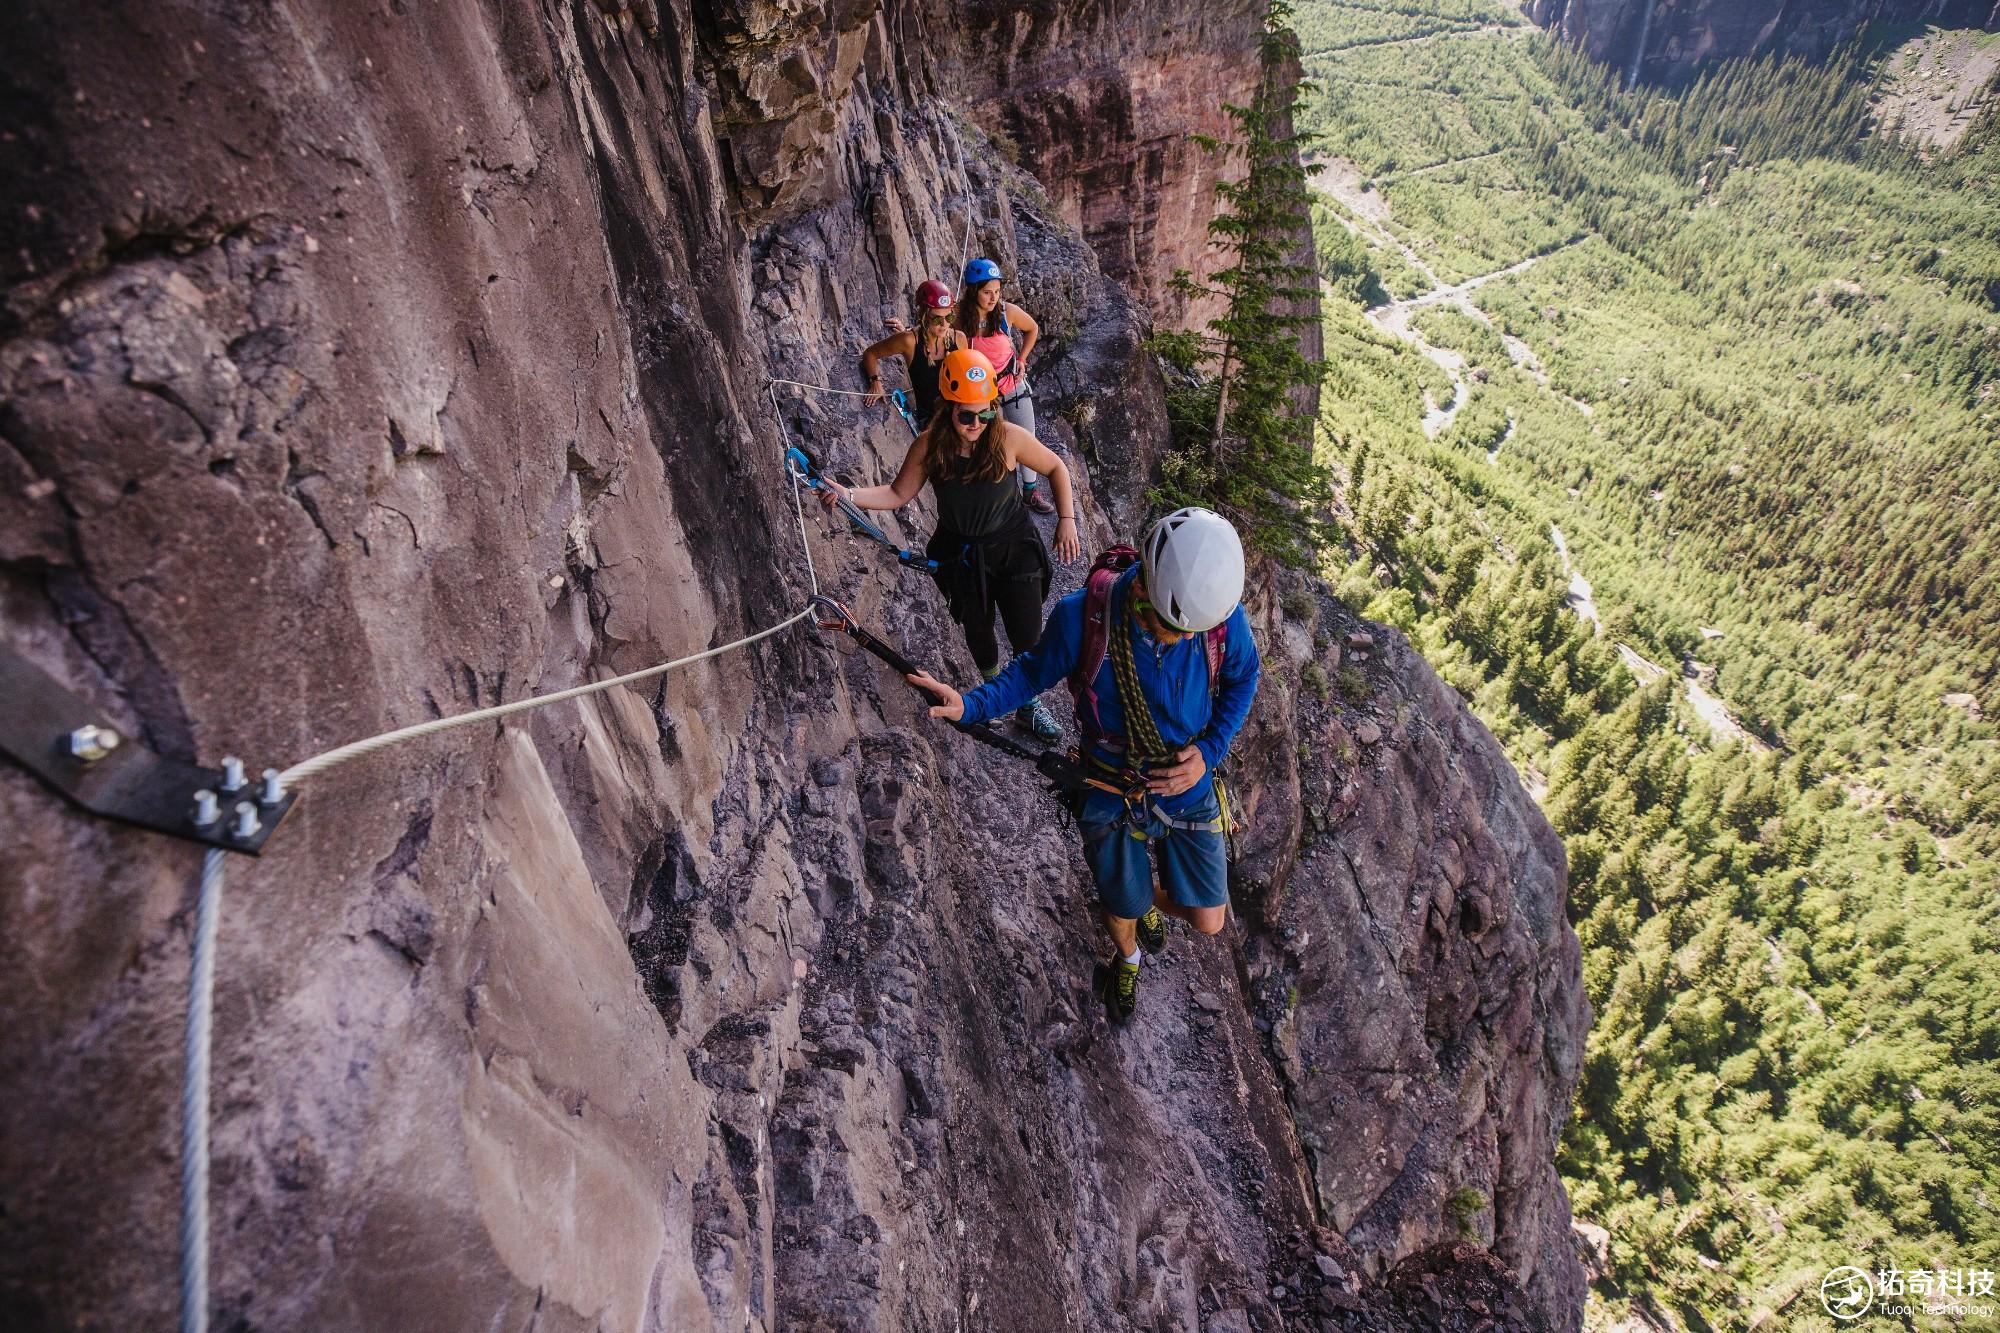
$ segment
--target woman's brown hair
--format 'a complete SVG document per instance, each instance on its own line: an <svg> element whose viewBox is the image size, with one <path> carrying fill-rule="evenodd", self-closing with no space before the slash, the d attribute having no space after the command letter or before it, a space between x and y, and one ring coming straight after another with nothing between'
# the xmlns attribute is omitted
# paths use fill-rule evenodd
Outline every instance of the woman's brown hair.
<svg viewBox="0 0 2000 1333"><path fill-rule="evenodd" d="M940 402L935 413L919 438L928 477L934 482L959 483L990 483L1000 480L1008 471L1004 442L1005 420L997 401L989 405L994 411L994 416L986 425L968 456L958 454L958 437L951 418L960 405L947 400Z"/></svg>
<svg viewBox="0 0 2000 1333"><path fill-rule="evenodd" d="M1003 291L991 315L982 319L977 300L978 291L985 283L965 285L957 305L956 326L968 339L1000 333L1000 325L1007 303Z"/></svg>

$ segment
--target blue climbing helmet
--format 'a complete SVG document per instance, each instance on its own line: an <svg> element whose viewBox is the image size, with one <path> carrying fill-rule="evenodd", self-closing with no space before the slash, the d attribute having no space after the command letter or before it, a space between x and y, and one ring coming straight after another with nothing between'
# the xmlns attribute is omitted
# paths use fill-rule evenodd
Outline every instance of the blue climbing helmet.
<svg viewBox="0 0 2000 1333"><path fill-rule="evenodd" d="M989 258L981 257L970 261L965 268L963 281L965 286L971 287L1002 278L1002 271L999 265Z"/></svg>

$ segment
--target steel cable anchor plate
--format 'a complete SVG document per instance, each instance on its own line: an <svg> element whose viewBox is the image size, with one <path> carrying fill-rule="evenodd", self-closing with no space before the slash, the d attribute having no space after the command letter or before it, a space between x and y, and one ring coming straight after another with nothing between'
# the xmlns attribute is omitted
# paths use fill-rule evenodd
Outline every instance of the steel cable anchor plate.
<svg viewBox="0 0 2000 1333"><path fill-rule="evenodd" d="M298 795L281 787L275 770L267 770L261 782L248 777L239 760L230 759L219 769L200 768L161 756L119 732L100 711L13 650L0 645L0 750L72 803L95 814L210 847L256 855L295 803Z"/></svg>

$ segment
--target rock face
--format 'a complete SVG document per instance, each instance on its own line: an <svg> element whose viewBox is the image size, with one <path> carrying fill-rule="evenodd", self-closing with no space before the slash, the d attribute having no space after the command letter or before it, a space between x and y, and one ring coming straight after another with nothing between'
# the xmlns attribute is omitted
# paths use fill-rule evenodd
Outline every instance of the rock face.
<svg viewBox="0 0 2000 1333"><path fill-rule="evenodd" d="M1703 59L1761 55L1772 52L1821 56L1855 35L1863 24L1925 22L1946 27L2000 29L2000 5L1991 0L1749 0L1528 0L1525 9L1531 21L1556 30L1596 59L1629 71L1636 66L1641 77L1664 79L1679 76Z"/></svg>
<svg viewBox="0 0 2000 1333"><path fill-rule="evenodd" d="M1004 9L976 32L960 75L975 113L1049 189L1057 215L1088 240L1107 275L1127 286L1162 323L1193 324L1213 312L1202 306L1191 310L1166 285L1176 267L1205 273L1214 186L1223 163L1190 139L1190 131L1228 135L1224 105L1248 105L1255 95L1261 3L1243 1L1149 0L1140 4L1071 0L1059 4Z"/></svg>
<svg viewBox="0 0 2000 1333"><path fill-rule="evenodd" d="M229 862L216 1001L212 1296L217 1327L290 1329L1451 1327L1479 1302L1502 1328L1576 1327L1582 1286L1551 1161L1586 1021L1556 845L1489 738L1392 632L1376 629L1366 701L1302 700L1302 668L1358 626L1326 598L1266 582L1251 597L1271 670L1236 768L1246 816L1237 925L1215 941L1176 934L1131 1030L1111 1032L1086 995L1095 929L1075 841L1015 764L933 728L879 664L809 626L661 679L386 750L317 779L262 859ZM1049 202L1086 195L1060 162L1026 177L947 104L994 34L1076 22L1045 5L295 4L275 12L194 0L130 12L30 3L0 16L8 122L0 142L0 633L138 740L183 759L282 765L355 737L648 665L779 623L817 583L934 669L970 676L932 589L808 520L812 570L778 463L786 439L810 441L833 469L880 477L902 456L904 427L852 401L771 386L770 375L849 386L854 354L922 276L951 269L965 224L1022 279L1050 340L1037 374L1047 437L1073 451L1091 544L1136 531L1165 416L1141 310ZM180 1039L196 850L74 813L12 766L1 766L0 1323L11 1329L161 1327L173 1310ZM1124 9L1112 79L1158 86L1194 46L1165 0ZM1130 125L1107 124L1102 160L1148 160ZM1229 11L1198 20L1226 51L1248 48ZM1169 154L1145 189L1198 191Z"/></svg>
<svg viewBox="0 0 2000 1333"><path fill-rule="evenodd" d="M1561 844L1463 699L1436 677L1401 636L1378 627L1357 671L1366 696L1315 698L1310 688L1264 714L1245 754L1298 746L1297 784L1269 789L1241 864L1238 906L1260 923L1244 951L1250 999L1272 1024L1271 1044L1328 1223L1368 1258L1371 1275L1437 1242L1442 1216L1511 1264L1554 1324L1582 1304L1585 1289L1571 1249L1569 1209L1552 1164L1590 1019L1574 990L1580 949L1564 915L1566 864ZM1322 598L1316 624L1287 621L1270 640L1297 673L1355 623L1332 599Z"/></svg>

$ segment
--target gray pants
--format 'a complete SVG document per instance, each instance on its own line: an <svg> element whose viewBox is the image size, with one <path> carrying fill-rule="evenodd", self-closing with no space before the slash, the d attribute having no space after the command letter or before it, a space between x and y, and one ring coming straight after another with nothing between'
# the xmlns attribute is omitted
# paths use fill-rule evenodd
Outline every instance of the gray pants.
<svg viewBox="0 0 2000 1333"><path fill-rule="evenodd" d="M1022 390L1019 397L1002 402L1002 415L1007 422L1034 434L1036 429L1036 418L1032 391ZM1039 479L1037 474L1023 463L1018 468L1018 476L1023 487L1033 487Z"/></svg>

